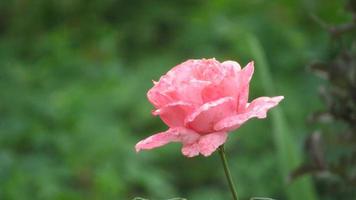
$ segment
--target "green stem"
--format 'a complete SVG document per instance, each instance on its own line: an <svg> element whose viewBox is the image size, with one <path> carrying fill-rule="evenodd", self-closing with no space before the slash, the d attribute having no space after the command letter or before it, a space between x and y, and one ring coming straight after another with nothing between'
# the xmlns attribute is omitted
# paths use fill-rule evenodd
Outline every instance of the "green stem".
<svg viewBox="0 0 356 200"><path fill-rule="evenodd" d="M227 158L226 160L224 145L221 145L219 148L219 152L224 169L226 177L228 181L229 186L234 200L238 200L238 197L237 192L234 185L230 171L228 167Z"/></svg>

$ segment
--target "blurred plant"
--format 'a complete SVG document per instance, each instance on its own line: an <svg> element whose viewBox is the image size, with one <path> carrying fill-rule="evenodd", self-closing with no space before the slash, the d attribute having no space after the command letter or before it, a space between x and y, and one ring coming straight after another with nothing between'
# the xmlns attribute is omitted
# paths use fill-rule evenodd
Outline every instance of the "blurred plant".
<svg viewBox="0 0 356 200"><path fill-rule="evenodd" d="M316 181L319 189L322 196L338 197L343 197L347 199L355 195L356 179L356 45L355 40L356 16L356 1L350 0L345 8L351 12L352 18L350 22L335 26L328 25L318 18L314 16L312 16L315 21L328 31L332 39L332 43L330 53L325 61L321 61L315 62L310 65L310 70L327 81L319 88L319 93L325 104L325 109L312 114L308 121L316 126L318 130L314 131L305 141L305 148L310 160L293 171L290 176L292 180L300 176L310 173L315 174Z"/></svg>
<svg viewBox="0 0 356 200"><path fill-rule="evenodd" d="M274 142L277 149L277 155L280 169L286 194L290 200L297 200L301 199L306 200L312 200L317 199L315 193L314 189L311 182L307 177L302 180L295 181L293 184L286 184L286 180L290 171L294 169L300 163L302 159L302 155L297 149L296 145L292 136L293 131L289 127L286 121L282 108L277 107L274 112L276 112L272 116L272 125L274 137ZM251 35L250 37L247 37L247 45L250 49L251 53L256 61L261 64L261 68L258 72L260 80L263 84L264 89L266 93L274 93L274 85L267 60L265 52L257 38Z"/></svg>

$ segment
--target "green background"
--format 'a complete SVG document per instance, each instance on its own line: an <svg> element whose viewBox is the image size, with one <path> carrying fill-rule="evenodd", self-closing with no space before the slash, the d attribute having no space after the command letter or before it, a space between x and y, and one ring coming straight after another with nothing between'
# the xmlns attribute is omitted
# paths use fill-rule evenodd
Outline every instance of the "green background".
<svg viewBox="0 0 356 200"><path fill-rule="evenodd" d="M250 99L260 96L286 96L279 108L270 112L267 120L251 120L230 135L226 145L229 162L241 199L260 196L282 199L329 199L326 197L320 198L319 191L309 179L298 179L299 183L287 183L285 174L303 160L302 154L303 138L314 128L306 123L307 116L323 106L317 94L317 87L322 81L307 70L306 66L314 59L321 59L327 55L326 49L330 41L329 35L309 16L313 13L330 24L337 24L349 20L352 16L344 11L345 1L306 0L302 1L284 0L216 1L194 0L151 0L118 1L110 0L57 0L1 0L0 5L0 199L131 199L138 196L151 199L166 199L177 197L192 199L229 199L230 195L218 156L186 158L180 152L180 144L170 144L161 148L136 154L133 147L139 140L167 128L159 119L151 116L152 105L147 101L146 92L152 85L151 80L157 80L173 66L190 58L215 58L219 60L235 60L244 65L255 59L255 74L251 83Z"/></svg>

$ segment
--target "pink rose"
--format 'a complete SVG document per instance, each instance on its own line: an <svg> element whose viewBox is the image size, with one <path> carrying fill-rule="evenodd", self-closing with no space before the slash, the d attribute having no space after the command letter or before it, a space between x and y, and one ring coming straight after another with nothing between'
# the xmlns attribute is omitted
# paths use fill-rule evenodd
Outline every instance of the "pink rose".
<svg viewBox="0 0 356 200"><path fill-rule="evenodd" d="M143 149L151 149L162 146L170 142L182 142L182 153L189 158L200 154L207 156L211 155L219 146L225 143L228 133L238 128L244 123L251 118L265 118L268 110L276 105L284 98L283 96L271 97L259 97L248 104L249 85L254 69L254 63L250 62L243 70L238 63L233 61L225 61L221 63L214 59L189 60L178 65L169 71L166 75L162 76L158 82L154 82L154 86L147 93L148 98L155 108L152 115L157 115L170 127L167 131L155 134L137 143L135 147L137 152Z"/></svg>

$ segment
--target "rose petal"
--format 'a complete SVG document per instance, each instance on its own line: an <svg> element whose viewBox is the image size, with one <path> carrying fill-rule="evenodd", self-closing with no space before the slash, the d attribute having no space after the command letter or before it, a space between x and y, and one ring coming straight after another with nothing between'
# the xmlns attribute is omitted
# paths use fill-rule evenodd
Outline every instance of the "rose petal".
<svg viewBox="0 0 356 200"><path fill-rule="evenodd" d="M224 144L227 138L227 132L215 132L202 136L199 140L199 151L202 155L206 156L210 156L220 145Z"/></svg>
<svg viewBox="0 0 356 200"><path fill-rule="evenodd" d="M199 155L199 153L205 156L209 156L221 145L225 143L228 134L225 132L214 132L200 137L199 140L192 144L184 144L182 148L182 154L188 157L193 157Z"/></svg>
<svg viewBox="0 0 356 200"><path fill-rule="evenodd" d="M218 122L213 128L217 131L225 130L223 131L231 131L239 127L245 122L251 118L255 117L260 118L265 118L268 110L276 106L284 97L282 96L278 96L276 97L260 97L252 101L247 107L244 113L237 114L233 116L228 117Z"/></svg>
<svg viewBox="0 0 356 200"><path fill-rule="evenodd" d="M215 63L214 66L219 63L214 59L208 59L196 60L192 59L182 63L176 66L160 78L158 82L154 82L154 86L149 90L147 95L150 102L157 108L164 106L169 103L177 101L184 101L193 103L198 104L202 104L201 92L206 86L210 84L209 80L205 81L202 75L201 69L204 69L207 65Z"/></svg>
<svg viewBox="0 0 356 200"><path fill-rule="evenodd" d="M241 69L241 67L237 62L228 60L223 62L222 61L221 65L226 68L231 69L238 71L242 70Z"/></svg>
<svg viewBox="0 0 356 200"><path fill-rule="evenodd" d="M171 129L167 130L169 131L158 133L138 142L135 147L136 151L137 152L138 152L143 149L148 150L146 149L151 149L159 147L171 142L175 142L180 140L179 139L176 134L172 134L173 130Z"/></svg>
<svg viewBox="0 0 356 200"><path fill-rule="evenodd" d="M187 129L183 127L179 127L175 128L171 128L164 132L161 132L151 136L137 143L135 147L137 153L141 150L146 150L156 148L162 146L171 142L181 142L184 144L192 144L198 140L200 136L199 134L194 132L194 131Z"/></svg>
<svg viewBox="0 0 356 200"><path fill-rule="evenodd" d="M155 115L159 115L163 122L164 122L170 127L180 127L184 125L184 120L188 114L189 115L193 110L193 106L191 104L183 102L174 102L176 103L172 103L168 104L161 108L156 110L151 114Z"/></svg>
<svg viewBox="0 0 356 200"><path fill-rule="evenodd" d="M196 64L194 67L194 77L196 77L196 79L201 80L207 81L215 83L216 82L220 82L224 77L224 71L219 62L214 58L212 59L202 59L196 62Z"/></svg>
<svg viewBox="0 0 356 200"><path fill-rule="evenodd" d="M214 132L214 124L224 118L228 117L234 114L235 114L236 106L236 100L231 97L224 97L226 98L219 99L215 101L203 104L203 105L186 118L185 122L185 126L188 127L192 128L194 130L199 133L207 133Z"/></svg>
<svg viewBox="0 0 356 200"><path fill-rule="evenodd" d="M199 147L198 143L194 143L192 144L187 144L183 145L183 146L181 150L182 154L188 157L193 157L199 155Z"/></svg>
<svg viewBox="0 0 356 200"><path fill-rule="evenodd" d="M181 84L182 82L186 82L194 78L194 69L196 65L196 64L200 62L200 60L192 59L190 59L174 67L170 70L169 70L165 76L169 77L169 80L170 78L172 84L177 85Z"/></svg>
<svg viewBox="0 0 356 200"><path fill-rule="evenodd" d="M154 82L154 86L148 91L147 96L150 102L157 108L164 106L169 103L180 100L177 97L176 85L180 85L182 82L186 82L190 80L191 80L192 68L191 66L196 62L193 60L188 60L174 67L164 75L160 77L159 81L158 82L152 81Z"/></svg>
<svg viewBox="0 0 356 200"><path fill-rule="evenodd" d="M246 80L251 68L249 65L241 71L241 67L237 62L231 61L226 61L220 64L223 71L223 77L221 80L213 82L202 91L202 96L203 102L207 102L214 101L218 99L230 96L238 100L240 93L246 94L246 91L241 92L240 90L245 88L245 84L251 79ZM247 96L248 94L248 86L247 88ZM247 102L242 101L242 104Z"/></svg>
<svg viewBox="0 0 356 200"><path fill-rule="evenodd" d="M147 93L147 97L150 102L157 108L161 107L173 101L171 97L166 94L162 93L157 91L152 88Z"/></svg>
<svg viewBox="0 0 356 200"><path fill-rule="evenodd" d="M203 104L202 96L202 92L205 88L211 84L209 81L196 80L194 79L192 80L191 80L187 83L183 83L177 86L176 90L178 94L178 99L182 101L187 102L194 104L199 105Z"/></svg>
<svg viewBox="0 0 356 200"><path fill-rule="evenodd" d="M242 112L246 107L246 103L248 102L249 90L249 84L253 74L254 70L254 63L253 61L249 63L248 62L247 66L242 69L239 73L239 84L238 82L239 87L238 91L239 91L237 100L238 102L238 109L237 107L238 112Z"/></svg>

